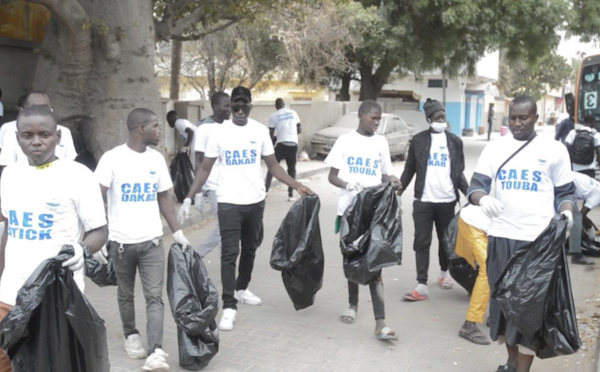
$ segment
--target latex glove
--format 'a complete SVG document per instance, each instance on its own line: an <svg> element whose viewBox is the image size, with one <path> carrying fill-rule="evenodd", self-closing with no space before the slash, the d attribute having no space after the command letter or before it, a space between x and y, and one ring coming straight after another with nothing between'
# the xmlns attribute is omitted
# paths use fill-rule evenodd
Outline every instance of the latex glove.
<svg viewBox="0 0 600 372"><path fill-rule="evenodd" d="M191 246L190 242L187 239L183 233L184 232L180 229L173 233L173 238L176 243L182 246L182 250L184 251L189 247Z"/></svg>
<svg viewBox="0 0 600 372"><path fill-rule="evenodd" d="M78 243L68 244L73 247L74 251L74 256L67 260L62 263L62 267L67 267L73 271L77 271L82 269L84 265L84 256L83 247Z"/></svg>
<svg viewBox="0 0 600 372"><path fill-rule="evenodd" d="M364 185L363 185L359 182L350 182L346 185L346 189L349 191L353 191L360 192L364 189Z"/></svg>
<svg viewBox="0 0 600 372"><path fill-rule="evenodd" d="M567 222L566 237L568 238L570 234L571 229L573 226L573 216L572 211L568 210L566 210L561 212L561 215L566 217L567 218Z"/></svg>
<svg viewBox="0 0 600 372"><path fill-rule="evenodd" d="M95 260L104 265L107 265L108 263L107 259L106 258L108 254L107 249L105 244L101 249L92 255Z"/></svg>
<svg viewBox="0 0 600 372"><path fill-rule="evenodd" d="M186 197L183 202L178 212L178 219L180 223L184 223L185 219L189 217L190 208L191 206L191 199L192 198Z"/></svg>
<svg viewBox="0 0 600 372"><path fill-rule="evenodd" d="M204 209L205 199L202 193L203 192L200 192L196 194L194 200L194 207L202 214L204 213Z"/></svg>
<svg viewBox="0 0 600 372"><path fill-rule="evenodd" d="M479 205L481 206L482 210L487 216L491 218L498 217L503 211L504 207L502 203L497 199L487 195L484 196L479 199Z"/></svg>

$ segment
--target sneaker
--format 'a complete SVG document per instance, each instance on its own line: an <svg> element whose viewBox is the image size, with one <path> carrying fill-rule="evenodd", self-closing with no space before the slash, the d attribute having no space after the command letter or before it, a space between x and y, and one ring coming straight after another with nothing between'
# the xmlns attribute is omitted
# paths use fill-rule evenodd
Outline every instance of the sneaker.
<svg viewBox="0 0 600 372"><path fill-rule="evenodd" d="M234 296L237 301L241 303L246 303L246 304L254 306L262 304L262 300L257 296L247 289L243 290L241 290L235 291Z"/></svg>
<svg viewBox="0 0 600 372"><path fill-rule="evenodd" d="M223 331L229 331L233 329L233 324L235 320L236 316L237 310L229 308L224 308L223 311L221 319L219 323L219 329Z"/></svg>
<svg viewBox="0 0 600 372"><path fill-rule="evenodd" d="M452 289L453 287L453 283L450 277L442 277L442 276L438 278L438 283L442 289Z"/></svg>
<svg viewBox="0 0 600 372"><path fill-rule="evenodd" d="M289 201L287 202L292 202L296 201L296 198L292 196L289 196L287 200Z"/></svg>
<svg viewBox="0 0 600 372"><path fill-rule="evenodd" d="M130 335L125 339L124 346L125 350L130 358L135 359L141 359L146 358L147 354L141 342L139 334L135 333Z"/></svg>
<svg viewBox="0 0 600 372"><path fill-rule="evenodd" d="M163 349L157 348L146 360L144 365L142 369L145 371L164 372L169 371L169 366L165 359L169 356Z"/></svg>

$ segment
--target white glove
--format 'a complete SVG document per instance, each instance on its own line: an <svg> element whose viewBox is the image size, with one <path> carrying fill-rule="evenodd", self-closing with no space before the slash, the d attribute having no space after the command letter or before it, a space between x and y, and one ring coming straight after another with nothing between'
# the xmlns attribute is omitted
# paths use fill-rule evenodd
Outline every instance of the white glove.
<svg viewBox="0 0 600 372"><path fill-rule="evenodd" d="M497 199L487 195L484 196L479 199L479 205L481 206L482 210L487 216L491 218L498 217L503 211L504 207L502 203Z"/></svg>
<svg viewBox="0 0 600 372"><path fill-rule="evenodd" d="M106 258L108 254L107 249L105 244L101 249L93 254L93 258L101 264L106 265L108 264L108 262Z"/></svg>
<svg viewBox="0 0 600 372"><path fill-rule="evenodd" d="M366 187L359 182L350 182L346 185L346 189L349 191L353 191L360 192Z"/></svg>
<svg viewBox="0 0 600 372"><path fill-rule="evenodd" d="M173 238L176 243L182 246L182 250L184 251L191 245L190 243L184 235L182 230L180 229L173 233Z"/></svg>
<svg viewBox="0 0 600 372"><path fill-rule="evenodd" d="M180 223L184 223L185 219L189 217L190 208L191 206L191 199L192 198L186 197L183 202L178 212L178 219Z"/></svg>
<svg viewBox="0 0 600 372"><path fill-rule="evenodd" d="M570 234L570 232L573 226L573 216L572 211L568 210L564 210L566 211L562 211L561 214L562 215L566 217L568 221L567 222L566 237L568 238Z"/></svg>
<svg viewBox="0 0 600 372"><path fill-rule="evenodd" d="M203 192L200 192L196 194L194 200L194 205L197 210L202 214L204 213L204 209L205 199L202 193Z"/></svg>
<svg viewBox="0 0 600 372"><path fill-rule="evenodd" d="M73 247L74 251L74 256L70 258L62 263L62 267L69 267L69 269L73 271L77 271L82 269L84 265L84 260L83 247L78 243L68 244Z"/></svg>

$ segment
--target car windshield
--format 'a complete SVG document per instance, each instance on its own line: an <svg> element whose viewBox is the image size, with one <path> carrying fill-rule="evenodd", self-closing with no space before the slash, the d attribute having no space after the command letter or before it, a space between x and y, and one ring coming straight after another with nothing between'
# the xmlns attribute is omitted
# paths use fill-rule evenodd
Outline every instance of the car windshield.
<svg viewBox="0 0 600 372"><path fill-rule="evenodd" d="M354 129L358 128L358 113L351 113L345 115L336 121L333 125L333 127L346 128L350 129ZM376 132L383 135L384 132L383 118Z"/></svg>

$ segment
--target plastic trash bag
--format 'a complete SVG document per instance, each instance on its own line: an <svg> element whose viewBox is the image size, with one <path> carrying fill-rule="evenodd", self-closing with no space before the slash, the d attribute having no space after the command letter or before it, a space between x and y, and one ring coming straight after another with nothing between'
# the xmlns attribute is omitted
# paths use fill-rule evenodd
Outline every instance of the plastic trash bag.
<svg viewBox="0 0 600 372"><path fill-rule="evenodd" d="M110 286L116 286L117 284L116 272L114 270L113 264L113 260L111 256L110 250L109 249L106 258L109 264L103 264L94 259L92 253L91 255L87 249L84 250L85 264L85 275L89 278L96 284L101 287Z"/></svg>
<svg viewBox="0 0 600 372"><path fill-rule="evenodd" d="M219 347L219 334L215 320L218 310L218 292L208 275L207 271L200 257L193 249L189 248L184 252L178 244L172 244L168 256L167 289L172 315L177 326L179 357L179 365L183 368L189 370L199 370L207 366L211 359L217 354Z"/></svg>
<svg viewBox="0 0 600 372"><path fill-rule="evenodd" d="M466 290L470 294L472 293L477 277L479 268L478 266L474 267L469 264L467 260L456 254L455 250L458 231L458 220L460 212L459 211L451 220L443 235L443 246L448 258L448 270L453 279Z"/></svg>
<svg viewBox="0 0 600 372"><path fill-rule="evenodd" d="M320 201L317 195L306 195L295 202L283 220L275 236L270 261L271 267L282 272L282 279L287 292L296 310L300 310L313 305L317 291L322 288L324 268L324 257L318 215L320 208Z"/></svg>
<svg viewBox="0 0 600 372"><path fill-rule="evenodd" d="M43 261L28 279L18 293L15 306L0 323L0 347L6 351L12 363L12 371L81 372L79 371L95 372L110 371L105 326L103 321L76 285L71 269L61 267L62 262L74 255L72 246L64 246L56 257Z"/></svg>
<svg viewBox="0 0 600 372"><path fill-rule="evenodd" d="M402 225L400 215L400 209L394 186L390 183L387 183L368 188L357 194L342 216L340 226L340 245L343 258L344 273L347 279L356 283L366 285L378 279L382 268L401 263L402 245Z"/></svg>
<svg viewBox="0 0 600 372"><path fill-rule="evenodd" d="M175 194L179 202L183 202L194 180L194 171L190 159L186 153L179 152L172 161L169 168Z"/></svg>
<svg viewBox="0 0 600 372"><path fill-rule="evenodd" d="M531 344L537 346L537 357L544 358L572 354L578 350L581 344L579 337L575 309L572 295L568 265L564 248L567 219L555 217L536 240L520 248L510 260L495 284L492 295L499 303L501 309L505 316Z"/></svg>

